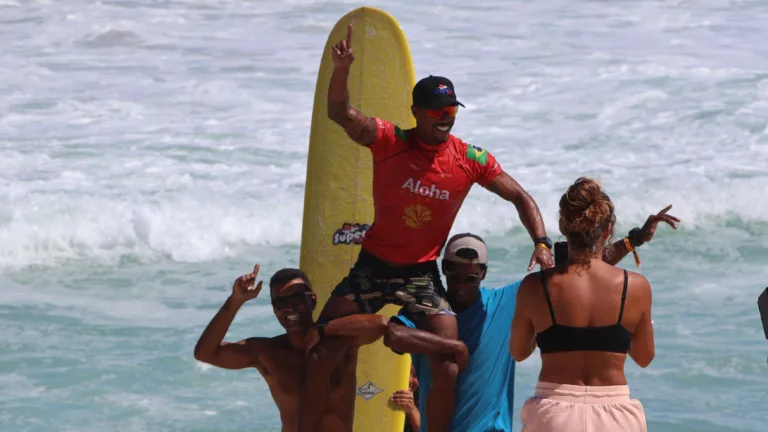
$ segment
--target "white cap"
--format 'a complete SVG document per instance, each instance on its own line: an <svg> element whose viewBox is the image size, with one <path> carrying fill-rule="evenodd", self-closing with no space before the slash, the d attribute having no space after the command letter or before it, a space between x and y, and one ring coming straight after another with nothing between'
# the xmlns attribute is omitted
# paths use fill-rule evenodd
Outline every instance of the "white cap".
<svg viewBox="0 0 768 432"><path fill-rule="evenodd" d="M488 252L487 247L481 237L468 233L454 235L449 241L445 249L444 260L460 263L464 263L487 264L488 260ZM476 253L476 258L467 256L464 252L458 252L464 249L468 249ZM475 254L470 254L470 256Z"/></svg>

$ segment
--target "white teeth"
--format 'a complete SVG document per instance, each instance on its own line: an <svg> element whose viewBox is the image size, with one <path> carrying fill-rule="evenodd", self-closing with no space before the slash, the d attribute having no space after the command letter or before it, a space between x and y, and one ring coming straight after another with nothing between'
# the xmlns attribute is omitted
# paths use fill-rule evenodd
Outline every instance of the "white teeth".
<svg viewBox="0 0 768 432"><path fill-rule="evenodd" d="M442 132L447 132L450 128L450 126L436 126L437 129Z"/></svg>
<svg viewBox="0 0 768 432"><path fill-rule="evenodd" d="M299 315L297 314L294 314L286 316L287 319L293 321L293 320L297 320L299 317Z"/></svg>

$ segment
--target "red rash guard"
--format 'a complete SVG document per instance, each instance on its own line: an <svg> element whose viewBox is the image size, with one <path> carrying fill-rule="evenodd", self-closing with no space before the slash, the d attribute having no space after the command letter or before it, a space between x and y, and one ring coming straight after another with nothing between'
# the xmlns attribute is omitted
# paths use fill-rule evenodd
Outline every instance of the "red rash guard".
<svg viewBox="0 0 768 432"><path fill-rule="evenodd" d="M363 239L362 248L381 259L394 264L414 264L438 259L463 202L474 182L486 187L502 170L494 157L483 149L470 145L451 135L446 142L438 146L429 146L419 143L415 136L409 136L390 122L376 118L377 128L377 140L369 146L373 155L373 178L374 222Z"/></svg>

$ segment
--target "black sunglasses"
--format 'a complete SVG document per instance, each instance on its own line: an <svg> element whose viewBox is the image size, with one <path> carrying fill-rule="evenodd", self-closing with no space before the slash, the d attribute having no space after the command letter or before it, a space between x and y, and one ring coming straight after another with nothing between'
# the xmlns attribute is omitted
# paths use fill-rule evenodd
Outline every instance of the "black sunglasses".
<svg viewBox="0 0 768 432"><path fill-rule="evenodd" d="M297 292L286 296L277 297L273 297L271 302L274 308L279 309L291 306L300 306L305 304L307 298L311 298L314 294L309 288L309 286L305 284L295 284L294 286L304 286L304 291Z"/></svg>

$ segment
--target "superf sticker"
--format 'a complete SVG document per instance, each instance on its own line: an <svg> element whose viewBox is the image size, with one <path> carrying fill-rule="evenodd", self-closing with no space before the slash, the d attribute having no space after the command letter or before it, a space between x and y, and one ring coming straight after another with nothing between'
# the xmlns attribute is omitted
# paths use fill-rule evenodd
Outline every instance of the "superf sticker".
<svg viewBox="0 0 768 432"><path fill-rule="evenodd" d="M338 229L333 236L333 244L336 245L344 244L348 245L353 244L357 245L361 244L366 233L370 229L370 225L366 224L352 223L344 223L341 229Z"/></svg>

